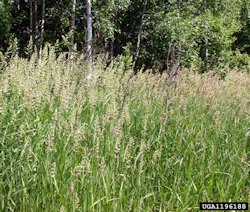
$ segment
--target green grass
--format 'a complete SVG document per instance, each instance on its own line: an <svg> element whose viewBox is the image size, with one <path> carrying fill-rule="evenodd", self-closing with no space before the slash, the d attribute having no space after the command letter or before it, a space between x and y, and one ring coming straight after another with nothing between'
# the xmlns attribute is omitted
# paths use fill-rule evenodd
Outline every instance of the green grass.
<svg viewBox="0 0 250 212"><path fill-rule="evenodd" d="M80 61L66 63L59 59L46 57L40 66L36 66L34 58L30 61L14 58L1 76L0 83L1 90L0 99L0 211L199 211L199 201L249 201L250 132L250 76L243 73L229 73L224 81L209 75L202 75L184 72L174 86L168 86L164 77L140 73L127 83L130 72L122 76L123 66L115 63L113 68L103 69L101 63L94 66L95 73L91 81L87 81L84 66Z"/></svg>

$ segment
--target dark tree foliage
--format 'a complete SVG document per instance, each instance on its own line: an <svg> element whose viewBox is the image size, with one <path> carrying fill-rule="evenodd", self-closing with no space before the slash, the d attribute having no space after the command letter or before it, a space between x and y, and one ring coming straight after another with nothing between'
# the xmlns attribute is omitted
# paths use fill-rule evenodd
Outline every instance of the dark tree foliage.
<svg viewBox="0 0 250 212"><path fill-rule="evenodd" d="M134 57L139 45L139 53L136 57L136 69L141 68L173 72L182 67L199 69L204 71L228 66L232 67L238 66L244 68L249 68L250 41L250 24L249 1L243 0L149 0L146 6L145 14L142 14L146 0L92 0L93 34L93 55L106 54L110 60L119 55ZM72 17L71 0L58 0L52 1L46 0L44 24L44 35L41 44L49 43L56 46L58 52L68 52L73 41L79 54L86 52L86 0L76 0L75 25L72 31ZM30 24L30 1L37 3L36 21L32 21L37 30L35 44L40 43L42 23L42 0L0 0L0 51L5 52L10 41L17 37L20 57L29 57L28 48L32 31ZM138 44L138 33L140 33L140 41ZM143 15L143 27L142 24L142 15Z"/></svg>
<svg viewBox="0 0 250 212"><path fill-rule="evenodd" d="M242 27L240 31L236 32L236 38L237 38L234 44L234 48L236 49L237 48L243 53L245 53L250 54L250 2L249 2L246 0L245 0L243 4L241 16Z"/></svg>

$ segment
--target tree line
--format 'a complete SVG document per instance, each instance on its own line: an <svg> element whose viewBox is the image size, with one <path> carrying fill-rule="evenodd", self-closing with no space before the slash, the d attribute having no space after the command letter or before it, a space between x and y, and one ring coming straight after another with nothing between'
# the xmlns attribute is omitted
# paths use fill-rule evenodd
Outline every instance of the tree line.
<svg viewBox="0 0 250 212"><path fill-rule="evenodd" d="M46 42L56 46L57 52L68 52L68 58L74 58L76 54L85 54L88 61L92 61L96 55L105 54L110 61L121 54L126 57L132 57L132 68L137 70L141 68L172 72L177 72L181 68L199 68L202 72L214 69L219 69L227 67L237 67L245 69L249 68L250 40L250 0L129 0L56 0L52 1L42 0L0 0L0 51L5 53L13 39L18 39L19 55L23 57L28 57L35 51L41 56L42 49Z"/></svg>

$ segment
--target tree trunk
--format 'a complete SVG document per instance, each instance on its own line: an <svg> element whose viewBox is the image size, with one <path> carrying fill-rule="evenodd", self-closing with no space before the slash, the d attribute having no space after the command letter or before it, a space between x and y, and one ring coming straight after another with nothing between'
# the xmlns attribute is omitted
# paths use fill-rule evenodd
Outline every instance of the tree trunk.
<svg viewBox="0 0 250 212"><path fill-rule="evenodd" d="M207 66L209 66L208 61L208 25L206 21L205 26L205 32L206 30L205 39L204 50L205 54L204 57L204 61L205 71L208 71L209 67Z"/></svg>
<svg viewBox="0 0 250 212"><path fill-rule="evenodd" d="M29 13L30 11L30 36L31 52L30 52L31 54L34 50L35 36L34 29L34 25L33 20L34 22L33 11L33 0L29 0L29 5L30 9Z"/></svg>
<svg viewBox="0 0 250 212"><path fill-rule="evenodd" d="M208 41L209 41L209 37L208 24L206 19L204 24L205 26L204 41L203 50L204 54L203 57L204 57L203 59L205 72L207 72L209 68L208 57L209 57L208 52L209 54L209 49L208 51L209 46ZM205 0L204 3L204 10L206 10L208 6L207 4L207 0Z"/></svg>
<svg viewBox="0 0 250 212"><path fill-rule="evenodd" d="M45 1L47 0L42 0L42 11L41 26L40 38L39 47L39 64L41 63L42 57L43 42L44 38L44 33L45 17Z"/></svg>
<svg viewBox="0 0 250 212"><path fill-rule="evenodd" d="M21 8L20 4L20 0L18 0L17 3L17 9L20 10Z"/></svg>
<svg viewBox="0 0 250 212"><path fill-rule="evenodd" d="M76 0L71 0L71 16L70 31L70 39L69 54L69 59L73 59L74 58L74 54L76 50L75 48L74 39L75 22L76 8Z"/></svg>
<svg viewBox="0 0 250 212"><path fill-rule="evenodd" d="M37 0L34 0L34 16L33 14L34 19L33 24L34 24L35 34L35 40L34 44L36 48L37 51L38 49L38 39L39 35L38 26L38 9Z"/></svg>
<svg viewBox="0 0 250 212"><path fill-rule="evenodd" d="M110 53L111 63L113 61L114 57L114 38L112 38L111 43L111 48L110 46L111 50L110 48Z"/></svg>
<svg viewBox="0 0 250 212"><path fill-rule="evenodd" d="M87 54L88 72L88 78L90 79L92 75L92 60L93 60L92 56L93 46L92 47L93 35L92 14L91 10L92 10L91 0L86 0L87 24Z"/></svg>
<svg viewBox="0 0 250 212"><path fill-rule="evenodd" d="M141 22L137 38L137 44L135 53L134 58L132 65L132 70L134 70L137 60L139 56L140 48L141 38L143 31L145 23L145 19L144 21L145 17L146 9L148 1L149 0L145 0L144 3L141 19Z"/></svg>

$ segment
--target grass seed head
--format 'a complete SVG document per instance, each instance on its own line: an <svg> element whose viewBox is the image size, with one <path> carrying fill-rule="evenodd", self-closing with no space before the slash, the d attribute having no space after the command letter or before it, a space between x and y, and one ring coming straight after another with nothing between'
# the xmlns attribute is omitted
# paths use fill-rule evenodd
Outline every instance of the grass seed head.
<svg viewBox="0 0 250 212"><path fill-rule="evenodd" d="M56 176L56 163L54 162L51 164L50 173L51 178L53 178L53 180Z"/></svg>

